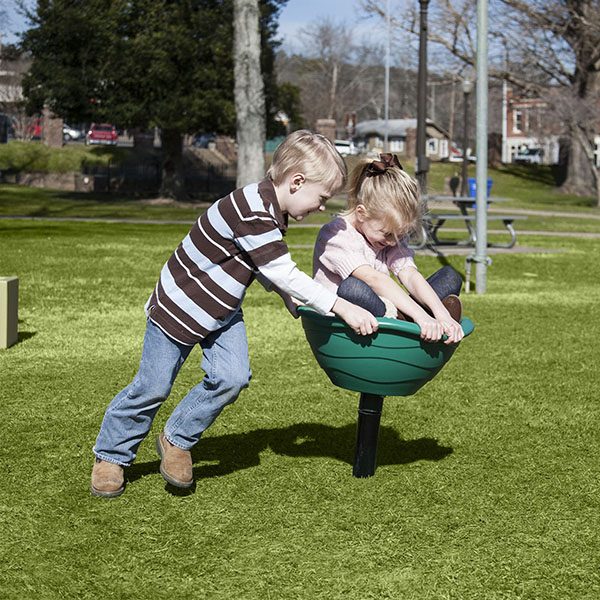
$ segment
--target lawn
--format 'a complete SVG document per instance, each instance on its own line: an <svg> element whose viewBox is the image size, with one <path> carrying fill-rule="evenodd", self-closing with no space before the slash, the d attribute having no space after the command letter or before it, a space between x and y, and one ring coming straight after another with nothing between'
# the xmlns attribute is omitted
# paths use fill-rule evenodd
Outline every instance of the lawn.
<svg viewBox="0 0 600 600"><path fill-rule="evenodd" d="M207 432L194 451L196 486L190 495L174 495L165 488L152 443L178 399L201 377L198 350L193 351L128 476L127 492L117 500L93 499L88 490L93 444L107 403L135 374L144 326L143 305L165 260L187 230L187 226L59 222L14 220L0 222L0 272L20 276L20 343L0 353L0 468L3 475L0 491L0 598L130 599L175 597L201 599L474 599L597 599L600 595L600 543L598 532L600 466L598 401L600 240L544 238L543 244L559 253L496 256L488 272L488 294L465 296L465 310L477 327L437 378L412 397L385 400L376 476L362 481L351 476L358 395L333 387L314 361L300 327L272 295L253 285L244 304L253 369L253 383ZM300 266L309 271L314 229L292 229L288 241ZM422 272L430 273L440 265L435 258L419 257ZM539 245L539 238L521 238L524 245ZM462 272L462 258L449 259Z"/></svg>

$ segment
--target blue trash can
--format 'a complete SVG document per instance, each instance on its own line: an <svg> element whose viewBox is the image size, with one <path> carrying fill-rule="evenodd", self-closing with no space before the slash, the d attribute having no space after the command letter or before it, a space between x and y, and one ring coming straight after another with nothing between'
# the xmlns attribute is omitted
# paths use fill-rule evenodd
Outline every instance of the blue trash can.
<svg viewBox="0 0 600 600"><path fill-rule="evenodd" d="M468 178L468 183L469 197L476 198L476 178ZM492 184L492 179L488 177L487 182L487 197L489 198L491 192Z"/></svg>

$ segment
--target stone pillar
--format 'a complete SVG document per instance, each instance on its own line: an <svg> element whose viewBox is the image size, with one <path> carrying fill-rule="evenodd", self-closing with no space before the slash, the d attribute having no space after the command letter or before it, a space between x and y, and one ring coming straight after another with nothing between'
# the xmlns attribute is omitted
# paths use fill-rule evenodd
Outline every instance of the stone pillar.
<svg viewBox="0 0 600 600"><path fill-rule="evenodd" d="M43 140L46 145L52 147L63 147L63 120L60 118L56 118L47 106L44 106L43 113Z"/></svg>
<svg viewBox="0 0 600 600"><path fill-rule="evenodd" d="M18 340L18 277L0 277L0 349L5 349L15 344Z"/></svg>
<svg viewBox="0 0 600 600"><path fill-rule="evenodd" d="M315 128L317 133L321 134L325 137L334 143L336 136L336 121L333 119L317 119Z"/></svg>

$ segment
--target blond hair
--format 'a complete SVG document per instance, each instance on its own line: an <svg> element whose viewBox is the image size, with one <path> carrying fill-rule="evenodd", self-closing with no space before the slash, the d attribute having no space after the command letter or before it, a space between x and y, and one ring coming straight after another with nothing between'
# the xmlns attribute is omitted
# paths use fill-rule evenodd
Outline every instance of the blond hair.
<svg viewBox="0 0 600 600"><path fill-rule="evenodd" d="M371 174L368 168L372 161L364 161L358 164L351 173L348 194L348 209L344 214L352 214L360 203L366 208L367 217L383 221L390 232L400 239L408 235L418 229L422 221L424 210L417 181L401 168L396 166L386 168L383 172Z"/></svg>
<svg viewBox="0 0 600 600"><path fill-rule="evenodd" d="M329 193L334 193L345 186L347 177L347 170L344 161L331 141L322 135L308 130L298 130L287 136L274 153L272 163L266 174L276 186L282 184L288 176L298 172L303 173L308 182L323 184Z"/></svg>

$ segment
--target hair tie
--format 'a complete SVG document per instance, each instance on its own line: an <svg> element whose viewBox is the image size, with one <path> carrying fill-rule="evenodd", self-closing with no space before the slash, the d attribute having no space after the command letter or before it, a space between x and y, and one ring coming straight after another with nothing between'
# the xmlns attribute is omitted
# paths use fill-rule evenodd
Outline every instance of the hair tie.
<svg viewBox="0 0 600 600"><path fill-rule="evenodd" d="M397 155L389 153L382 153L380 156L380 160L375 160L368 164L365 172L366 176L376 176L386 172L390 168L397 167L401 170L404 170L397 156Z"/></svg>

